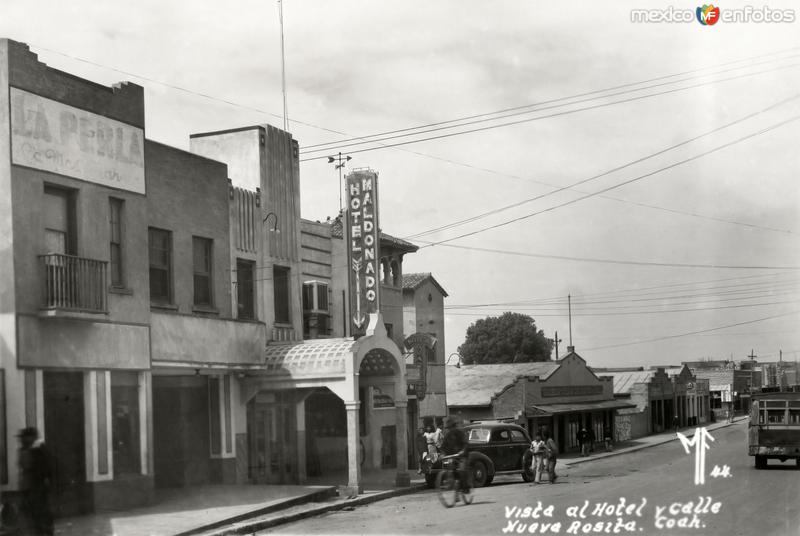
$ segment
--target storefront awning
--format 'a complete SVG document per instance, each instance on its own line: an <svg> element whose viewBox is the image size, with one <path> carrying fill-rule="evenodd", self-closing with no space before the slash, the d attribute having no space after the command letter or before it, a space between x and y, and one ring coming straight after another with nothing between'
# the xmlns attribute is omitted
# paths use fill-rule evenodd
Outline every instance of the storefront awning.
<svg viewBox="0 0 800 536"><path fill-rule="evenodd" d="M568 413L579 412L599 411L606 410L632 408L637 406L631 403L614 400L607 400L605 401L575 403L539 404L526 407L526 412L529 416L540 415L544 416Z"/></svg>
<svg viewBox="0 0 800 536"><path fill-rule="evenodd" d="M265 371L267 375L299 377L304 379L317 377L322 378L333 376L343 376L345 372L345 360L353 358L353 348L356 343L351 337L342 339L321 339L309 340L297 343L268 345L265 350L264 357Z"/></svg>

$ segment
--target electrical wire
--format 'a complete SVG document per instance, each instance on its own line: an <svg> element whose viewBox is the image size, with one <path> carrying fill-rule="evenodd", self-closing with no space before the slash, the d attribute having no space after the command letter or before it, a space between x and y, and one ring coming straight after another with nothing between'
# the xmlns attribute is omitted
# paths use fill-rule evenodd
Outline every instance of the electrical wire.
<svg viewBox="0 0 800 536"><path fill-rule="evenodd" d="M622 91L548 106L541 105L560 101L565 99L556 99L520 107L525 108L537 107L535 109L502 114L493 117L469 121L459 120L453 121L466 121L450 126L440 126L432 128L416 127L422 129L412 133L389 135L363 141L347 143L335 142L334 150L340 151L349 147L378 143L386 141L464 127L478 124L482 124L513 117L517 117L543 111L619 96L679 83L706 78L733 71L783 60L796 58L800 56L796 55L778 60L771 60L742 67L738 67L667 82ZM308 149L304 151L301 147L301 154L305 154L321 152L330 152L329 148ZM747 73L740 76L746 77L752 74L761 74L770 70L754 73ZM708 83L717 82L712 80Z"/></svg>
<svg viewBox="0 0 800 536"><path fill-rule="evenodd" d="M577 94L547 100L535 103L507 108L490 112L486 112L449 120L430 123L399 129L380 132L375 134L358 136L346 139L302 146L301 151L324 146L333 145L359 140L366 140L370 138L411 131L429 127L442 125L520 110L528 108L596 94L657 81L700 72L707 76L720 73L708 73L709 69L723 67L765 57L769 57L800 49L800 47L792 47L782 50L705 67L657 77ZM792 58L797 56L791 56L783 58L776 58L770 61L780 61ZM737 69L752 67L756 65L762 65L768 61L741 67Z"/></svg>
<svg viewBox="0 0 800 536"><path fill-rule="evenodd" d="M434 242L428 242L421 246L420 249L444 244L451 241L471 236L530 218L534 216L555 210L621 187L633 183L696 160L777 129L800 119L800 114L755 132L717 146L692 156L630 179L566 202L532 213L450 238ZM762 268L766 269L782 269L780 268ZM797 269L796 267L786 269Z"/></svg>
<svg viewBox="0 0 800 536"><path fill-rule="evenodd" d="M441 226L416 233L403 237L404 240L410 240L422 236L446 230L482 219L487 217L567 190L571 190L575 187L598 179L656 157L738 124L773 110L778 107L800 98L800 94L796 94L791 97L784 99L762 109L677 143L603 172L581 180L566 186L560 187L552 191L529 198L467 218ZM739 225L752 226L754 225L736 222Z"/></svg>
<svg viewBox="0 0 800 536"><path fill-rule="evenodd" d="M587 348L583 351L591 351L629 346L672 339L679 338L701 334L739 326L752 324L756 323L793 315L800 313L800 309L789 312L737 323L724 325L706 329L689 332L658 337L650 339L641 340L624 343Z"/></svg>
<svg viewBox="0 0 800 536"><path fill-rule="evenodd" d="M791 64L780 67L716 80L634 97L627 98L607 103L598 104L536 117L517 120L494 125L470 129L462 131L389 144L382 144L378 147L372 147L347 151L348 155L395 147L448 138L456 136L522 124L540 120L572 114L641 100L720 83L788 69L800 66L800 64ZM298 160L304 162L325 159L329 156L318 156Z"/></svg>

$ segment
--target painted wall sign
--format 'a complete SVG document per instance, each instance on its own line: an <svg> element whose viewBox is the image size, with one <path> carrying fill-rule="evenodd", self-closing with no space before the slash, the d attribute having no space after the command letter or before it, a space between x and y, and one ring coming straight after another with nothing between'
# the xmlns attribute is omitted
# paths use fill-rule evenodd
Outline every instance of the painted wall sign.
<svg viewBox="0 0 800 536"><path fill-rule="evenodd" d="M144 134L142 129L39 96L16 88L11 88L11 119L12 163L63 175L107 186L145 194L144 158Z"/></svg>
<svg viewBox="0 0 800 536"><path fill-rule="evenodd" d="M354 335L364 334L366 327L368 314L379 312L380 304L380 267L377 190L377 174L372 171L357 170L346 176L347 204L347 238L349 262L351 317Z"/></svg>

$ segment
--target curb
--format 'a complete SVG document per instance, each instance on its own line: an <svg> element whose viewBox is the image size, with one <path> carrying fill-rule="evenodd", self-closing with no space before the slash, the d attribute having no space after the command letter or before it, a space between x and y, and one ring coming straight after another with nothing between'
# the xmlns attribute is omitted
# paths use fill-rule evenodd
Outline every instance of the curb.
<svg viewBox="0 0 800 536"><path fill-rule="evenodd" d="M417 492L428 488L427 484L416 484L406 488L378 492L374 494L345 500L332 504L311 508L305 511L295 513L251 522L245 522L210 532L202 532L203 536L223 536L237 534L249 534L276 526L297 521L318 515L347 508L369 504L382 500ZM198 531L193 534L200 534Z"/></svg>
<svg viewBox="0 0 800 536"><path fill-rule="evenodd" d="M607 452L593 457L581 458L563 462L564 467L570 467L584 463L590 462L628 453L633 452L660 445L677 440L677 436L673 436L642 445L622 449L618 451ZM736 419L728 423L717 423L712 430L720 429L737 424L740 419ZM690 437L694 436L693 430L691 434L684 434Z"/></svg>
<svg viewBox="0 0 800 536"><path fill-rule="evenodd" d="M283 501L276 503L241 514L182 532L176 534L173 536L191 536L208 533L211 531L256 517L265 515L287 509L296 506L312 502L322 502L337 495L336 486L325 486L318 490Z"/></svg>

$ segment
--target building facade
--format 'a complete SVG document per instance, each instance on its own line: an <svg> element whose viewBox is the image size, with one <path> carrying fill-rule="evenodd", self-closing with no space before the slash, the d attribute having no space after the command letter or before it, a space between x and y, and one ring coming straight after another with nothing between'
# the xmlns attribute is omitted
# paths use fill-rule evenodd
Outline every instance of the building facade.
<svg viewBox="0 0 800 536"><path fill-rule="evenodd" d="M622 441L665 431L675 427L695 426L709 422L711 418L709 384L707 379L697 379L686 366L669 368L661 367L645 370L641 367L631 369L597 368L593 369L599 376L612 376L614 384L614 394L617 399L631 402L635 407L618 410L615 440Z"/></svg>
<svg viewBox="0 0 800 536"><path fill-rule="evenodd" d="M143 88L130 83L105 87L46 66L24 44L0 40L0 143L6 150L0 160L0 487L10 501L18 487L16 446L10 440L21 427L36 426L58 462L54 482L59 516L150 503L155 488L212 484L300 483L333 473L351 494L359 492L362 469L392 469L400 485L408 482L408 436L420 418L416 403L419 376L436 377L434 356L423 374L413 359L413 345L426 344L435 354L438 343L426 332L409 341L417 333L404 333L402 258L417 246L384 234L380 237L381 308L368 317L357 340L351 329L349 264L341 220L319 223L301 220L298 146L291 134L267 125L191 136L189 152L145 139ZM435 386L430 397L443 395Z"/></svg>
<svg viewBox="0 0 800 536"><path fill-rule="evenodd" d="M587 365L583 358L571 349L566 356L556 361L498 365L471 365L447 368L447 384L449 412L465 421L488 420L501 420L512 421L524 426L533 434L552 434L562 452L579 450L577 435L582 428L592 429L597 441L602 441L606 432L616 429L616 410L634 406L614 398L612 377L597 376Z"/></svg>

